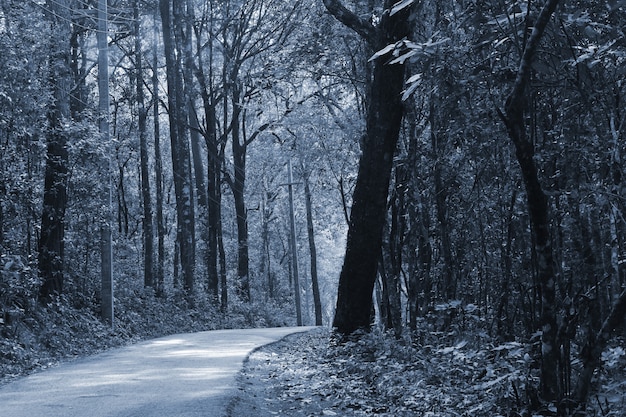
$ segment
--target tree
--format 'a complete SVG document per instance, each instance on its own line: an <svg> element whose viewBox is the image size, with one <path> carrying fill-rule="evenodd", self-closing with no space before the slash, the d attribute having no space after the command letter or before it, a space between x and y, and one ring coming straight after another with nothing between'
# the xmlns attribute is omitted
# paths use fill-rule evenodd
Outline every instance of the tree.
<svg viewBox="0 0 626 417"><path fill-rule="evenodd" d="M207 151L207 180L205 196L206 202L206 240L207 250L205 263L207 268L207 291L217 301L220 296L220 273L218 272L219 258L218 244L221 240L221 187L223 159L224 154L220 144L224 142L223 138L218 138L218 123L216 111L218 99L218 92L214 82L213 70L214 66L215 19L214 12L214 1L209 1L208 5L200 19L200 23L194 27L197 61L194 72L202 104L204 124L198 127L204 138ZM224 272L222 300L222 305L225 309L227 302L227 291ZM208 35L203 32L207 31Z"/></svg>
<svg viewBox="0 0 626 417"><path fill-rule="evenodd" d="M138 130L140 146L140 161L141 189L143 208L143 216L142 220L144 249L144 286L155 288L154 269L154 252L153 223L149 168L149 162L147 130L147 116L148 114L145 103L143 67L143 59L141 30L139 8L139 0L135 0L133 4L133 13L135 21L134 32L135 30L135 70L136 94L138 110Z"/></svg>
<svg viewBox="0 0 626 417"><path fill-rule="evenodd" d="M362 151L353 199L345 258L339 281L337 304L333 325L341 334L349 334L359 329L369 329L373 287L377 273L391 172L403 114L402 93L404 86L404 65L391 65L386 59L390 57L385 53L376 57L369 87L369 100L366 119L366 130L362 139ZM410 35L408 7L391 14L391 7L395 1L384 1L384 11L376 27L349 10L339 0L324 0L324 5L335 18L361 36L373 50L378 51L401 40Z"/></svg>
<svg viewBox="0 0 626 417"><path fill-rule="evenodd" d="M304 182L305 200L307 223L307 233L309 245L310 259L310 268L314 307L315 317L315 325L320 326L323 324L322 319L322 307L317 269L317 250L315 240L315 235L313 219L312 200L310 185L310 175L309 171L304 163L302 163L302 169Z"/></svg>
<svg viewBox="0 0 626 417"><path fill-rule="evenodd" d="M168 100L168 112L170 124L170 134L173 171L177 213L177 234L183 284L187 291L192 292L194 285L195 253L195 221L188 133L187 104L185 99L183 83L182 50L183 35L179 26L184 23L184 0L160 0L160 10L163 29L163 39L166 61Z"/></svg>
<svg viewBox="0 0 626 417"><path fill-rule="evenodd" d="M527 204L533 236L533 243L536 260L537 275L541 292L542 353L540 390L543 399L550 402L559 399L561 394L557 369L559 358L556 293L557 278L554 269L553 245L550 230L550 220L548 199L540 182L535 157L534 146L527 136L527 127L524 117L527 106L526 94L531 73L533 60L546 27L558 3L558 0L549 0L542 9L524 48L514 84L506 100L503 118L510 138L516 150L516 156L521 169L526 192Z"/></svg>
<svg viewBox="0 0 626 417"><path fill-rule="evenodd" d="M53 99L48 111L47 151L43 203L41 222L41 233L38 246L39 250L38 262L40 275L43 281L40 290L40 301L45 301L55 294L61 294L63 290L64 241L65 225L65 215L67 200L68 154L68 133L65 127L71 120L70 107L70 94L72 87L71 73L69 68L71 7L67 0L46 2L46 7L53 12L50 16L52 28L50 42L49 75Z"/></svg>
<svg viewBox="0 0 626 417"><path fill-rule="evenodd" d="M152 63L152 97L154 137L155 179L156 197L155 195L156 213L157 243L157 258L155 270L155 287L157 296L162 296L164 291L165 238L165 230L163 208L163 161L161 153L160 134L160 123L159 118L160 114L159 97L158 56L158 31L156 23L158 10L156 7L154 19L153 40L152 46L153 50Z"/></svg>

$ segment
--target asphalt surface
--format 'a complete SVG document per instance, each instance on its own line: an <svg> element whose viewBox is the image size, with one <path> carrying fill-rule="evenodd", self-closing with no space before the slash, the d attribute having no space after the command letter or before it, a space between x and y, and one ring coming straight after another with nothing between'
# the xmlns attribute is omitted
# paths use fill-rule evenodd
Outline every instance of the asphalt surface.
<svg viewBox="0 0 626 417"><path fill-rule="evenodd" d="M174 335L145 342L71 362L21 379L0 388L0 417L197 417L220 417L225 415L227 405L236 393L237 385L236 378L247 355L256 348L277 341L289 334L309 330L305 327L289 328L226 330Z"/></svg>

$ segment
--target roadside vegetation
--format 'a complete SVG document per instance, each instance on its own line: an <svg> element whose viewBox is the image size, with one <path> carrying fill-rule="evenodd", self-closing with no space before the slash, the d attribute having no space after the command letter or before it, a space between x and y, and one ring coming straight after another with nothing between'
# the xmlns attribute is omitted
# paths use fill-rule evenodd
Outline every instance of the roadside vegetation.
<svg viewBox="0 0 626 417"><path fill-rule="evenodd" d="M297 417L322 416L351 416L500 417L535 416L538 398L536 390L539 369L532 359L536 344L514 342L498 343L480 330L456 326L445 332L436 331L427 322L422 322L415 337L396 340L393 334L375 331L357 338L340 342L328 329L323 328L303 334L293 335L282 341L258 350L251 355L240 377L240 395L231 405L230 416L253 415L260 417L276 415ZM585 416L626 416L626 354L617 342L603 353L603 366L597 374ZM540 415L555 415L553 410L546 410Z"/></svg>

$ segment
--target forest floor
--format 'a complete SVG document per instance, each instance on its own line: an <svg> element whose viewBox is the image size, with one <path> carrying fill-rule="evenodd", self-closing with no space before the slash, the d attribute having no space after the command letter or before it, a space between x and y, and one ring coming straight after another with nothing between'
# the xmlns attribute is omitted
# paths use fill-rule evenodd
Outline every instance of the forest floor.
<svg viewBox="0 0 626 417"><path fill-rule="evenodd" d="M537 386L537 365L533 360L538 344L524 344L516 342L499 343L485 330L482 318L469 315L441 332L431 320L424 320L413 335L400 338L375 330L346 341L338 341L327 327L291 337L260 349L249 356L239 377L240 393L230 406L230 416L342 416L499 417L533 416L527 410L536 397L533 387ZM284 312L270 305L232 309L227 319L208 306L200 304L191 309L176 299L160 300L139 292L123 297L116 315L116 330L108 329L89 309L71 307L61 300L46 307L31 308L10 322L0 323L0 386L18 377L74 358L87 356L107 349L169 334L225 328L266 327L286 326ZM602 355L603 367L596 375L587 416L626 416L626 342L618 337ZM579 363L572 361L572 375Z"/></svg>
<svg viewBox="0 0 626 417"><path fill-rule="evenodd" d="M317 416L418 416L431 417L466 416L470 417L529 416L528 406L534 394L527 387L536 386L536 378L528 372L530 357L527 346L515 342L498 345L489 344L482 340L439 334L418 344L398 343L392 336L375 332L345 343L338 343L328 329L320 328L304 334L297 334L253 352L248 359L240 375L240 393L229 407L229 417L252 415L259 417L280 416L304 417ZM604 355L605 368L599 375L587 416L626 416L626 387L624 351L620 347L611 349Z"/></svg>

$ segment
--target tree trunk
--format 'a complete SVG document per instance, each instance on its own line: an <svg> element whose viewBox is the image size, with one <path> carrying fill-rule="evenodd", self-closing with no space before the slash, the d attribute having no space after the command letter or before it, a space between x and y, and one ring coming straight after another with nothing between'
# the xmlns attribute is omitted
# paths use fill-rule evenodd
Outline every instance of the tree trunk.
<svg viewBox="0 0 626 417"><path fill-rule="evenodd" d="M154 279L153 254L153 230L152 207L149 176L149 163L147 137L147 112L145 104L143 69L142 67L143 57L141 41L141 29L139 15L139 1L135 0L133 4L133 10L135 22L135 72L136 90L138 109L138 126L140 146L140 159L141 189L143 208L142 226L143 230L144 260L144 286L154 288L155 286Z"/></svg>
<svg viewBox="0 0 626 417"><path fill-rule="evenodd" d="M207 211L207 257L206 261L207 273L207 291L217 301L219 297L218 248L218 229L221 224L219 220L221 200L221 176L222 160L217 137L217 123L215 93L212 81L213 77L212 71L213 65L213 50L211 42L207 45L208 51L208 62L205 66L203 59L203 46L199 34L196 34L196 54L198 61L195 72L199 87L203 105L205 125L203 131L207 153L207 181L205 194ZM213 29L212 17L209 17L209 30ZM208 77L205 73L205 67L208 68Z"/></svg>
<svg viewBox="0 0 626 417"><path fill-rule="evenodd" d="M185 63L184 68L184 84L191 143L191 151L193 162L193 168L198 204L204 214L207 209L207 198L203 163L200 148L200 138L199 123L195 103L196 96L195 89L193 85L194 67L193 42L193 23L195 20L195 15L192 2L189 0L185 0L186 4L186 10L184 26L183 46Z"/></svg>
<svg viewBox="0 0 626 417"><path fill-rule="evenodd" d="M163 212L163 175L162 160L160 142L159 100L158 57L158 34L156 22L156 12L155 15L155 22L153 34L153 51L152 98L154 133L155 168L156 202L157 250L157 261L155 270L156 280L156 295L160 297L164 295L164 275L165 253L165 230Z"/></svg>
<svg viewBox="0 0 626 417"><path fill-rule="evenodd" d="M109 78L108 39L108 12L106 0L98 0L98 31L97 35L98 57L98 76L99 114L98 121L102 144L107 152L104 180L104 199L103 203L104 211L101 223L101 317L114 328L114 296L112 256L112 227L111 168L110 157L111 153L110 120ZM120 175L120 181L124 178Z"/></svg>
<svg viewBox="0 0 626 417"><path fill-rule="evenodd" d="M370 83L370 101L367 112L366 127L351 211L346 251L339 282L337 305L333 325L341 334L349 334L359 329L369 329L372 304L372 295L380 253L390 177L403 114L401 96L404 86L404 65L388 65L383 56L374 61L373 77ZM390 16L388 12L383 14L377 28L346 9L338 0L324 0L325 7L339 20L365 38L375 51L410 35L407 9ZM395 1L385 1L385 9L389 8Z"/></svg>
<svg viewBox="0 0 626 417"><path fill-rule="evenodd" d="M299 278L298 260L296 234L295 215L293 191L293 184L292 166L291 161L289 161L288 168L288 179L289 201L290 236L290 243L291 255L293 270L293 278L297 326L303 326L301 303L301 295Z"/></svg>
<svg viewBox="0 0 626 417"><path fill-rule="evenodd" d="M626 318L626 290L622 290L611 310L609 315L598 332L590 337L582 351L583 369L580 374L574 395L578 406L576 416L583 416L587 415L584 411L591 386L591 382L594 372L601 364L601 355L616 328L622 324Z"/></svg>
<svg viewBox="0 0 626 417"><path fill-rule="evenodd" d="M61 294L63 289L64 238L65 230L65 215L67 199L68 155L68 135L64 127L71 120L70 109L71 73L69 67L70 57L70 29L71 15L68 0L56 0L46 2L47 9L52 11L53 28L50 43L51 52L49 61L50 69L49 78L51 85L53 101L49 108L47 116L49 124L47 135L47 151L40 239L38 245L38 266L42 284L40 288L40 301L45 302L54 294Z"/></svg>
<svg viewBox="0 0 626 417"><path fill-rule="evenodd" d="M310 257L311 258L310 265L315 316L315 326L322 326L322 309L318 278L317 269L317 253L315 239L312 208L311 195L308 175L304 177L305 200L307 216L307 229L309 245Z"/></svg>
<svg viewBox="0 0 626 417"><path fill-rule="evenodd" d="M535 153L533 145L527 136L524 114L528 107L526 97L530 76L532 62L545 29L558 3L558 0L549 0L540 13L524 50L514 85L506 101L504 118L509 136L515 147L517 159L521 169L527 196L527 203L534 242L534 250L536 257L537 277L541 292L541 311L540 318L542 329L542 360L540 372L540 393L543 400L549 402L557 401L562 394L559 385L559 374L558 370L559 354L556 296L556 277L554 268L553 249L550 231L549 202L540 182L534 157Z"/></svg>
<svg viewBox="0 0 626 417"><path fill-rule="evenodd" d="M441 143L443 134L439 133L445 130L445 126L440 126L437 115L437 107L434 103L438 100L433 93L430 100L430 111L431 141L434 158L434 168L433 172L434 180L434 186L435 204L437 219L439 226L439 235L443 260L442 271L442 287L440 291L440 295L444 301L449 301L455 299L456 293L456 282L454 270L454 263L452 251L452 246L449 225L447 202L448 198L448 191L443 180L443 164L444 144Z"/></svg>
<svg viewBox="0 0 626 417"><path fill-rule="evenodd" d="M187 123L186 103L182 76L183 72L180 49L175 46L183 43L181 29L172 25L172 16L175 23L182 24L184 13L183 0L160 0L160 9L163 28L163 39L166 62L171 149L177 214L177 230L181 271L181 279L185 290L192 294L194 286L195 251L195 227L193 195L193 188L191 184L191 169ZM174 44L174 32L175 28L177 36Z"/></svg>
<svg viewBox="0 0 626 417"><path fill-rule="evenodd" d="M240 119L242 113L240 101L241 99L240 86L236 85L232 89L233 120L232 121L232 148L234 171L233 179L230 184L234 199L237 229L238 253L238 264L237 268L239 297L245 302L250 302L249 265L248 229L247 214L245 203L246 157L246 151L247 145L241 137L239 117Z"/></svg>

